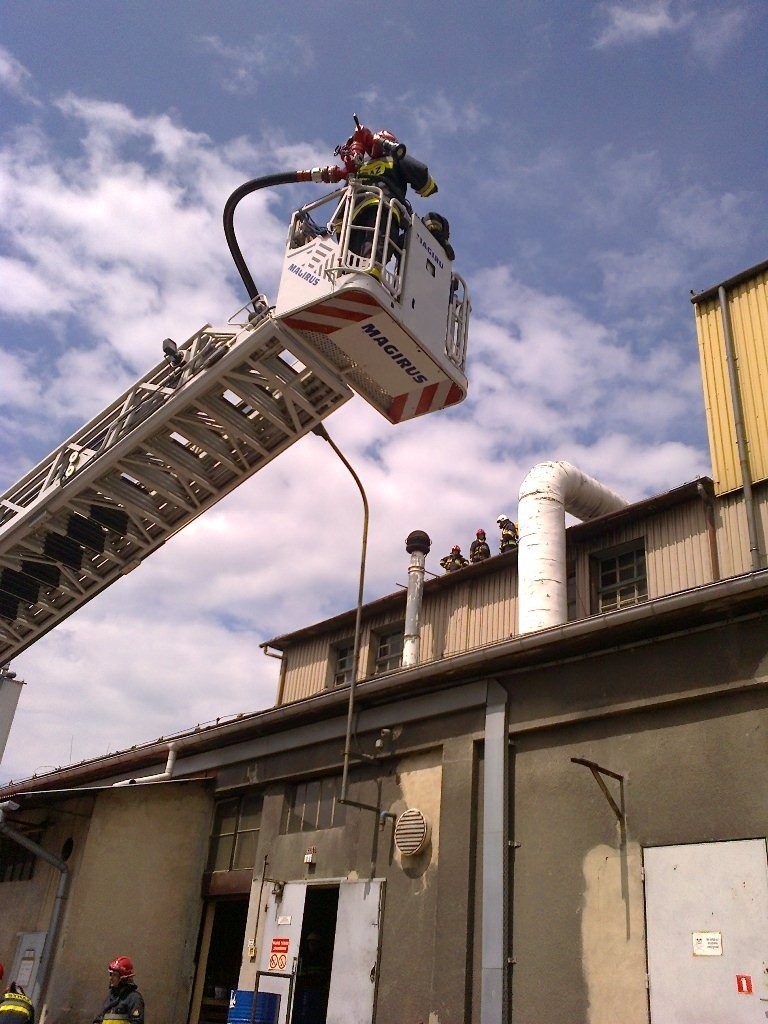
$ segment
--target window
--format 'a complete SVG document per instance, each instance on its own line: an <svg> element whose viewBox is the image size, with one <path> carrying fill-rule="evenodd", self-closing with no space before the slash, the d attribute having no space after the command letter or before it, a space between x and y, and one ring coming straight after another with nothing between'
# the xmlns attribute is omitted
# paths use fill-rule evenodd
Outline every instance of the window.
<svg viewBox="0 0 768 1024"><path fill-rule="evenodd" d="M262 794L249 793L217 802L215 809L214 822L211 836L207 871L223 871L249 869L254 867L259 834L262 803Z"/></svg>
<svg viewBox="0 0 768 1024"><path fill-rule="evenodd" d="M8 837L0 835L0 883L7 882L29 880L33 877L36 857L34 853ZM42 831L28 833L28 838L39 845L42 838Z"/></svg>
<svg viewBox="0 0 768 1024"><path fill-rule="evenodd" d="M333 650L334 659L334 665L333 686L338 686L351 683L352 679L354 655L354 645L353 641L349 641L342 644L336 645Z"/></svg>
<svg viewBox="0 0 768 1024"><path fill-rule="evenodd" d="M374 665L373 674L377 675L384 672L399 668L402 662L404 638L403 627L379 634Z"/></svg>
<svg viewBox="0 0 768 1024"><path fill-rule="evenodd" d="M647 600L647 585L644 541L635 541L630 545L610 552L606 552L594 557L595 607L596 612L608 611L634 605Z"/></svg>
<svg viewBox="0 0 768 1024"><path fill-rule="evenodd" d="M332 776L300 783L295 786L291 795L289 812L285 831L290 832L312 831L343 825L345 821L345 805L338 803L341 792L341 776Z"/></svg>

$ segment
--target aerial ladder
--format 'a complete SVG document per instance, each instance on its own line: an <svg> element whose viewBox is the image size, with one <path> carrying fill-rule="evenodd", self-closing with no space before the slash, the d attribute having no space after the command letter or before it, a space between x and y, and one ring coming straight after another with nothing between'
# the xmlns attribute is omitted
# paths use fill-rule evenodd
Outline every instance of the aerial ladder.
<svg viewBox="0 0 768 1024"><path fill-rule="evenodd" d="M357 392L393 424L455 404L466 396L465 360L470 304L467 289L443 247L411 209L379 189L362 184L355 172L370 150L371 133L356 120L355 134L337 152L344 165L288 172L247 182L232 194L224 210L224 232L251 301L221 327L205 325L182 344L165 339L163 359L0 497L0 665L6 664L69 615L137 566L170 538L318 425ZM276 303L271 307L253 282L234 233L234 209L242 198L259 188L301 181L323 182L337 188L293 212ZM354 219L362 200L376 200L376 218L363 256Z"/></svg>

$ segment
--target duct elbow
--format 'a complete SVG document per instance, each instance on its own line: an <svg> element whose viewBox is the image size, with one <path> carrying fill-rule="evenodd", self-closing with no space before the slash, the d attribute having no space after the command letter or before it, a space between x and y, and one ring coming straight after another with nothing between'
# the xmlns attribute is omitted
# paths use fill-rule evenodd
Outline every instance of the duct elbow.
<svg viewBox="0 0 768 1024"><path fill-rule="evenodd" d="M519 630L521 634L564 624L567 619L567 586L565 523L566 512L583 521L593 519L625 507L628 503L624 498L564 460L539 463L526 476L519 490L518 523L519 537L518 560Z"/></svg>

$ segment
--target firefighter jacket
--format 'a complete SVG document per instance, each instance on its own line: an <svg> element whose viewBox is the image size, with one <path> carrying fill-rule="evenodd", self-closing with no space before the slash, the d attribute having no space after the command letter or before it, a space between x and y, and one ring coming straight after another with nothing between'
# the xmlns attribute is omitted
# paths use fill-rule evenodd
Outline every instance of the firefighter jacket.
<svg viewBox="0 0 768 1024"><path fill-rule="evenodd" d="M31 999L22 992L14 991L7 991L0 1002L0 1024L34 1024L35 1017L34 1006Z"/></svg>
<svg viewBox="0 0 768 1024"><path fill-rule="evenodd" d="M357 175L362 184L371 185L381 188L386 194L405 204L408 186L412 187L418 194L424 197L432 195L438 191L436 184L430 175L427 166L406 154L402 159L396 160L390 156L370 160L358 169Z"/></svg>
<svg viewBox="0 0 768 1024"><path fill-rule="evenodd" d="M490 557L490 550L489 546L485 540L476 539L471 543L469 551L470 562L475 563L486 559Z"/></svg>
<svg viewBox="0 0 768 1024"><path fill-rule="evenodd" d="M99 1014L94 1019L94 1024L107 1024L111 1021L125 1020L139 1024L144 1024L144 1001L135 983L125 980L115 989L111 990Z"/></svg>
<svg viewBox="0 0 768 1024"><path fill-rule="evenodd" d="M451 552L450 554L443 557L440 561L440 565L444 568L446 572L452 572L462 568L469 564L467 560L460 552L458 553Z"/></svg>
<svg viewBox="0 0 768 1024"><path fill-rule="evenodd" d="M516 524L509 520L505 520L500 527L501 531L500 544L500 552L502 553L513 550L518 547L518 529Z"/></svg>

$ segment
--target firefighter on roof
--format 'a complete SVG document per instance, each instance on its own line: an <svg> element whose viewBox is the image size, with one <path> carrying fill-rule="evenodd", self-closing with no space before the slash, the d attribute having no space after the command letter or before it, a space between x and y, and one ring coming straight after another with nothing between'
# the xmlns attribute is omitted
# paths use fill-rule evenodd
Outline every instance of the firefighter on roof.
<svg viewBox="0 0 768 1024"><path fill-rule="evenodd" d="M505 514L501 514L496 520L501 532L500 537L500 553L504 553L516 549L518 545L518 526Z"/></svg>
<svg viewBox="0 0 768 1024"><path fill-rule="evenodd" d="M440 560L440 564L447 573L456 571L468 565L468 560L463 556L459 545L454 545L449 554L445 556Z"/></svg>
<svg viewBox="0 0 768 1024"><path fill-rule="evenodd" d="M486 535L483 529L476 530L476 539L472 541L469 551L469 559L471 563L479 562L490 557L490 549L486 539Z"/></svg>

